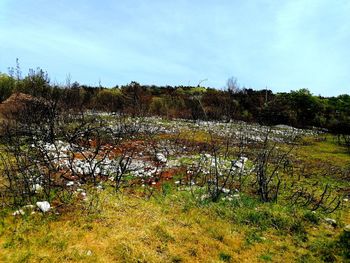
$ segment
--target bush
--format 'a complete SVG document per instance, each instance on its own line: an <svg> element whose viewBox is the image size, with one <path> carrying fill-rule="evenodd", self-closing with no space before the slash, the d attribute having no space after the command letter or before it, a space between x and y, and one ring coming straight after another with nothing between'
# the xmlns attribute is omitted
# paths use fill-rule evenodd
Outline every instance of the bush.
<svg viewBox="0 0 350 263"><path fill-rule="evenodd" d="M350 259L350 231L348 230L344 230L340 236L339 238L338 245L339 246L341 250L341 254L342 254L344 258L349 259Z"/></svg>
<svg viewBox="0 0 350 263"><path fill-rule="evenodd" d="M223 252L220 252L219 257L220 260L226 262L231 262L231 257L232 259L231 255L228 254Z"/></svg>
<svg viewBox="0 0 350 263"><path fill-rule="evenodd" d="M318 216L314 213L313 213L310 211L306 212L304 215L304 219L309 222L313 224L318 225L320 220Z"/></svg>

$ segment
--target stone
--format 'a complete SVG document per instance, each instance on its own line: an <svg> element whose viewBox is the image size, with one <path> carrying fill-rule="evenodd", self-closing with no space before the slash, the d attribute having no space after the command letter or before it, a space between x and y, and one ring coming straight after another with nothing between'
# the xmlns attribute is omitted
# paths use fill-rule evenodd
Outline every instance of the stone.
<svg viewBox="0 0 350 263"><path fill-rule="evenodd" d="M325 221L329 224L335 227L336 225L337 227L337 223L335 219L327 218L325 218Z"/></svg>
<svg viewBox="0 0 350 263"><path fill-rule="evenodd" d="M230 189L224 188L222 188L222 192L226 194L230 193Z"/></svg>
<svg viewBox="0 0 350 263"><path fill-rule="evenodd" d="M156 159L158 162L165 163L167 162L167 158L161 153L157 153L156 155Z"/></svg>
<svg viewBox="0 0 350 263"><path fill-rule="evenodd" d="M244 164L248 161L248 158L246 157L240 157L240 161Z"/></svg>
<svg viewBox="0 0 350 263"><path fill-rule="evenodd" d="M203 155L205 156L204 157L208 159L211 159L213 157L209 154L207 153Z"/></svg>
<svg viewBox="0 0 350 263"><path fill-rule="evenodd" d="M32 186L32 191L36 192L34 193L38 193L42 192L43 188L40 184L35 184L33 185Z"/></svg>
<svg viewBox="0 0 350 263"><path fill-rule="evenodd" d="M37 207L44 213L48 212L51 208L50 204L48 203L50 202L44 201L40 202L36 202Z"/></svg>
<svg viewBox="0 0 350 263"><path fill-rule="evenodd" d="M243 162L235 160L234 162L233 160L233 166L239 169L243 169L244 167L244 166Z"/></svg>
<svg viewBox="0 0 350 263"><path fill-rule="evenodd" d="M69 187L74 185L74 182L72 181L70 181L66 183L66 187L67 185Z"/></svg>
<svg viewBox="0 0 350 263"><path fill-rule="evenodd" d="M17 210L11 215L15 216L19 215L23 215L26 213L21 209Z"/></svg>

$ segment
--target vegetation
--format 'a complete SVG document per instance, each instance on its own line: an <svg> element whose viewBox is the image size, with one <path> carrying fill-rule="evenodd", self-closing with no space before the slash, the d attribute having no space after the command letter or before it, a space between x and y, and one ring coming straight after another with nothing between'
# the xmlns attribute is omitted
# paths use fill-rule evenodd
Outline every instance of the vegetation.
<svg viewBox="0 0 350 263"><path fill-rule="evenodd" d="M256 90L239 87L236 80L232 78L228 80L226 91L209 88L185 86L172 87L168 86L153 86L141 85L134 81L128 85L111 88L86 86L75 82L71 85L69 80L65 86L50 85L50 80L47 74L41 69L31 70L26 77L22 78L18 63L16 68L10 68L10 74L0 74L0 102L6 100L12 93L21 92L35 96L39 96L50 99L53 95L63 97L67 107L128 113L134 116L151 116L155 115L170 118L200 119L213 120L228 120L232 119L271 125L284 124L302 128L316 127L325 128L336 134L350 134L350 96L346 94L328 98L320 96L314 96L307 89L275 94L269 90ZM342 137L342 142L348 145L350 140L346 137Z"/></svg>
<svg viewBox="0 0 350 263"><path fill-rule="evenodd" d="M0 134L0 261L5 262L216 262L346 262L350 260L349 233L350 162L347 125L349 97L327 98L315 97L305 90L284 94L240 89L234 79L229 79L226 92L200 87L149 87L133 82L129 85L111 89L81 86L77 83L63 87L51 86L47 74L41 70L33 71L23 79L18 65L10 74L0 76L1 98L0 110L2 123ZM302 129L273 124L291 124ZM311 126L328 128L332 133Z"/></svg>

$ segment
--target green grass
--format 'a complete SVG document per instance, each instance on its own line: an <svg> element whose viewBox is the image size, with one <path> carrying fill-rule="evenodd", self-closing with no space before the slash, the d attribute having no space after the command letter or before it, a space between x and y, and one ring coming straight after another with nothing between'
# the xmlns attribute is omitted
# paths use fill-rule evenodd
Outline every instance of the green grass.
<svg viewBox="0 0 350 263"><path fill-rule="evenodd" d="M290 187L284 188L277 203L261 203L254 191L241 192L239 199L221 200L215 203L207 200L200 201L193 197L190 192L177 190L171 183L167 183L149 199L137 195L142 189L117 194L105 183L105 190L97 191L87 186L88 201L77 202L74 198L66 197L67 208L58 215L54 211L48 214L37 213L20 217L13 217L10 210L2 210L0 214L0 262L346 262L350 260L349 233L344 230L344 226L350 224L349 204L345 204L340 210L330 216L320 211L313 213L304 207L298 206L291 206L288 199ZM326 141L309 140L306 144L295 149L294 158L302 163L310 163L312 169L321 163L325 163L342 168L350 163L350 155L333 141L332 137L328 136ZM340 179L331 172L326 179L317 177L319 171L315 168L315 175L309 178L302 178L302 183L306 182L311 184L315 182L335 184L344 188L349 187L349 182ZM203 143L209 141L209 134L203 131L192 133L191 140ZM179 163L188 164L200 156L194 154L188 157L182 157ZM333 227L325 222L324 217L330 217L337 220L337 226ZM288 183L295 179L282 176ZM252 186L247 183L245 189ZM321 187L316 193L322 192Z"/></svg>
<svg viewBox="0 0 350 263"><path fill-rule="evenodd" d="M312 138L308 138L306 145L302 146L297 149L297 154L299 158L305 158L309 161L320 162L328 163L333 165L338 166L350 165L350 155L345 147L340 146L337 144L335 136L327 135L325 141L316 141Z"/></svg>
<svg viewBox="0 0 350 263"><path fill-rule="evenodd" d="M330 253L338 262L346 257L348 243L342 242L342 247L336 242L347 239L341 228L330 229L322 220L318 221L314 218L306 215L306 211L294 211L277 204L262 204L247 197L242 199L243 205L238 205L227 202L199 204L186 192L172 191L166 196L158 196L148 201L135 196L117 195L110 190L99 192L91 192L90 198L99 198L105 201L93 209L89 209L89 202L75 204L75 209L71 209L62 215L44 215L37 213L31 216L21 218L3 215L3 222L0 234L0 262L63 262L67 261L76 262L152 262L244 262L277 261L294 262L301 258L308 258L318 262L323 262L318 258Z"/></svg>

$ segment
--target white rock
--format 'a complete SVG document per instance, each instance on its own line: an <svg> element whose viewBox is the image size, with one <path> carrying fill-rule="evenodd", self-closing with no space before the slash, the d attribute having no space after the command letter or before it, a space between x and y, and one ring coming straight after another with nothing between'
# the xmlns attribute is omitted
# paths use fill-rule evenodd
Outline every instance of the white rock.
<svg viewBox="0 0 350 263"><path fill-rule="evenodd" d="M43 188L40 184L35 184L33 185L32 186L32 191L36 192L34 193L38 193L42 192Z"/></svg>
<svg viewBox="0 0 350 263"><path fill-rule="evenodd" d="M208 153L204 154L204 156L205 158L210 159L212 156L209 154Z"/></svg>
<svg viewBox="0 0 350 263"><path fill-rule="evenodd" d="M66 186L70 187L68 186L73 186L74 184L74 182L72 181L70 181L66 183Z"/></svg>
<svg viewBox="0 0 350 263"><path fill-rule="evenodd" d="M19 215L23 215L26 213L21 209L20 209L16 211L11 215L15 216Z"/></svg>
<svg viewBox="0 0 350 263"><path fill-rule="evenodd" d="M228 194L230 191L230 189L224 188L223 187L222 192Z"/></svg>
<svg viewBox="0 0 350 263"><path fill-rule="evenodd" d="M244 168L244 163L240 161L233 161L233 166L237 168L242 169Z"/></svg>
<svg viewBox="0 0 350 263"><path fill-rule="evenodd" d="M167 158L161 153L157 153L156 156L156 160L162 163L166 163L167 162Z"/></svg>
<svg viewBox="0 0 350 263"><path fill-rule="evenodd" d="M350 200L348 198L344 198L343 200L344 202L348 202Z"/></svg>
<svg viewBox="0 0 350 263"><path fill-rule="evenodd" d="M244 164L248 161L248 158L246 157L240 157L240 161Z"/></svg>
<svg viewBox="0 0 350 263"><path fill-rule="evenodd" d="M336 220L334 219L329 218L325 218L325 221L330 224L334 226L337 224Z"/></svg>
<svg viewBox="0 0 350 263"><path fill-rule="evenodd" d="M36 202L37 207L43 212L44 212L44 213L49 211L51 207L49 203L50 202L44 201L40 202Z"/></svg>

